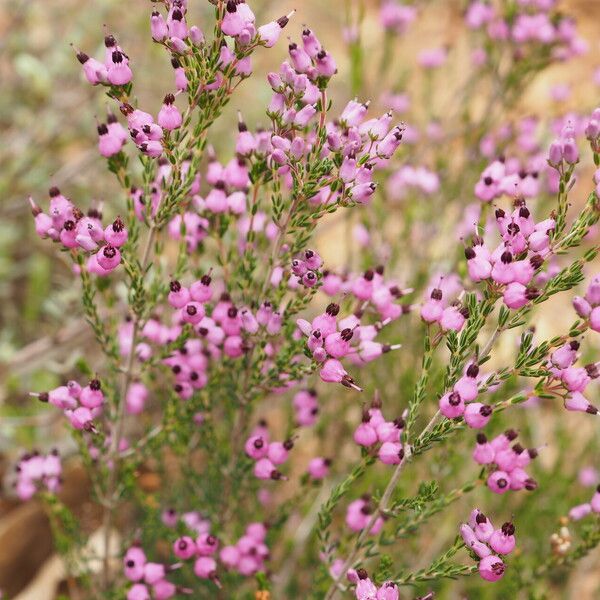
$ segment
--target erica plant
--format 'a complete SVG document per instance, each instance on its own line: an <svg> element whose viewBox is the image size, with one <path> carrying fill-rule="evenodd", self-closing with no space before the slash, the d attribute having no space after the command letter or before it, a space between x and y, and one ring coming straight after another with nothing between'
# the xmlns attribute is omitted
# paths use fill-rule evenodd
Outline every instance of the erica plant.
<svg viewBox="0 0 600 600"><path fill-rule="evenodd" d="M15 492L24 501L36 495L43 501L68 569L84 597L164 600L170 598L356 598L364 600L447 597L551 597L555 571L572 566L600 543L599 492L576 492L577 471L588 467L584 485L598 485L591 458L597 456L600 307L597 223L600 213L600 110L591 105L569 114L525 116L520 97L547 66L577 58L586 49L572 19L557 11L554 0L470 2L462 13L461 45L466 39L470 59L450 45L423 47L413 56L404 39L421 21L451 9L383 0L377 10L368 3L340 2L344 49L337 56L321 43L319 27L304 27L303 6L264 24L245 0L213 0L201 23L187 0L165 0L151 4L150 36L173 69L153 103L139 102L135 90L153 75L138 68L124 36L106 32L103 55L74 48L86 81L106 96L107 113L97 123L98 151L119 184L120 194L105 205L51 184L48 199L30 198L36 233L67 259L94 340L57 388L30 390L30 395L62 417L75 444L67 447L65 460L85 464L94 503L101 508L100 543L93 547L61 495L61 462L49 439L16 463ZM266 53L277 56L278 70L254 73L253 59ZM247 118L245 106L268 93L260 125ZM375 27L378 41L373 49L364 38ZM143 482L143 473L153 473L155 485Z"/></svg>

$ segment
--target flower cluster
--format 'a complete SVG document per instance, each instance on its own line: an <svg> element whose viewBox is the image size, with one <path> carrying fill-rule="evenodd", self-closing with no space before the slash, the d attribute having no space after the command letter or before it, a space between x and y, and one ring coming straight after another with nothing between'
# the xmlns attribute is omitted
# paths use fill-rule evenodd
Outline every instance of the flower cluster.
<svg viewBox="0 0 600 600"><path fill-rule="evenodd" d="M107 275L117 268L121 262L121 255L120 248L127 242L128 232L122 219L118 217L109 225L103 227L101 211L91 208L87 216L60 192L58 188L54 187L49 190L50 200L48 213L44 213L38 205L30 198L31 209L35 219L36 233L43 238L47 237L69 249L78 249L90 254L87 261L87 270L101 276Z"/></svg>
<svg viewBox="0 0 600 600"><path fill-rule="evenodd" d="M447 418L452 419L460 417L464 417L465 423L470 427L477 429L484 427L490 420L493 410L491 406L476 401L478 394L478 383L479 367L475 364L471 364L466 370L463 376L454 384L453 389L442 396L439 401L440 412Z"/></svg>
<svg viewBox="0 0 600 600"><path fill-rule="evenodd" d="M399 587L392 581L386 581L379 587L373 583L364 569L359 569L350 576L355 584L356 583L355 594L356 600L399 600Z"/></svg>
<svg viewBox="0 0 600 600"><path fill-rule="evenodd" d="M175 391L184 399L190 398L194 391L202 388L207 384L210 359L218 360L223 356L234 359L242 356L250 347L253 337L264 334L272 337L273 341L265 350L272 356L275 354L276 342L273 338L280 332L283 320L281 313L273 308L269 302L264 302L255 312L247 307L236 307L228 293L222 293L216 303L210 303L213 293L210 276L206 275L186 288L178 280L170 283L169 303L179 311L175 316L175 331L170 327L166 327L155 321L156 333L150 336L145 327L145 335L159 345L165 338L163 332L167 332L167 339L177 339L184 325L190 325L197 337L187 340L181 349L176 350L162 362L170 367L176 378Z"/></svg>
<svg viewBox="0 0 600 600"><path fill-rule="evenodd" d="M524 489L531 491L537 489L537 482L524 470L539 453L535 448L526 449L516 442L513 446L509 445L516 439L518 434L513 430L508 430L489 441L484 434L479 433L476 438L476 446L473 453L473 458L478 464L487 465L492 469L487 479L488 488L498 494L503 494L510 490L518 491Z"/></svg>
<svg viewBox="0 0 600 600"><path fill-rule="evenodd" d="M172 131L181 127L183 118L175 104L175 95L169 92L164 98L162 106L158 114L156 123L152 114L133 107L128 103L121 104L119 108L127 121L130 137L142 153L153 158L159 158L163 153L163 137Z"/></svg>
<svg viewBox="0 0 600 600"><path fill-rule="evenodd" d="M28 500L34 496L37 492L44 489L51 493L55 493L59 490L61 483L62 466L58 451L54 450L47 455L43 455L35 451L31 453L23 455L15 467L17 478L14 484L17 496L23 501Z"/></svg>
<svg viewBox="0 0 600 600"><path fill-rule="evenodd" d="M346 512L345 522L349 529L354 532L360 532L368 526L375 508L371 497L368 493L349 503ZM371 535L377 535L383 527L384 523L383 517L379 516L374 522L368 532Z"/></svg>
<svg viewBox="0 0 600 600"><path fill-rule="evenodd" d="M319 254L312 250L305 250L301 255L293 259L291 267L291 271L298 279L298 283L299 283L308 288L313 287L318 283L320 275L318 269L322 266L323 262Z"/></svg>
<svg viewBox="0 0 600 600"><path fill-rule="evenodd" d="M167 527L174 528L181 522L187 529L192 531L199 535L210 532L211 526L210 520L197 511L190 511L179 515L175 509L171 508L166 508L161 515L161 522Z"/></svg>
<svg viewBox="0 0 600 600"><path fill-rule="evenodd" d="M123 559L123 569L125 577L133 584L127 592L127 600L167 600L174 597L178 594L191 594L192 590L177 586L167 579L168 574L182 565L177 564L166 566L160 563L148 561L142 548L138 545L132 545L125 553Z"/></svg>
<svg viewBox="0 0 600 600"><path fill-rule="evenodd" d="M572 168L579 160L579 153L576 141L576 133L574 127L569 123L562 130L559 138L554 140L550 146L548 156L548 162L550 166L554 168L560 173L564 173L566 169Z"/></svg>
<svg viewBox="0 0 600 600"><path fill-rule="evenodd" d="M84 430L90 432L95 432L94 420L102 414L105 400L100 379L93 379L84 387L75 381L69 381L66 385L55 388L47 392L30 394L43 402L47 402L62 410L75 430Z"/></svg>
<svg viewBox="0 0 600 600"><path fill-rule="evenodd" d="M556 13L554 10L556 2L552 0L523 0L510 7L506 7L501 3L491 3L480 0L473 0L466 11L465 18L467 26L474 30L482 30L489 41L504 45L514 51L522 61L527 56L550 53L555 60L564 60L583 53L588 45L578 36L574 21L570 18Z"/></svg>
<svg viewBox="0 0 600 600"><path fill-rule="evenodd" d="M295 420L298 427L308 427L315 424L319 412L319 408L317 398L317 391L311 388L298 391L294 396L292 402L295 413Z"/></svg>
<svg viewBox="0 0 600 600"><path fill-rule="evenodd" d="M405 425L404 417L397 418L392 421L386 421L381 411L381 403L375 400L369 409L364 411L362 421L354 432L354 441L360 446L376 450L379 458L384 464L392 465L400 463L404 457L404 449L401 442L401 438ZM379 444L378 449L374 447Z"/></svg>
<svg viewBox="0 0 600 600"><path fill-rule="evenodd" d="M192 201L198 212L207 216L224 213L228 213L234 216L241 216L245 214L247 209L247 192L250 182L246 160L241 154L231 160L224 166L215 159L208 163L205 179L211 188L203 199L198 193L193 194Z"/></svg>
<svg viewBox="0 0 600 600"><path fill-rule="evenodd" d="M165 44L171 51L184 53L186 50L186 40L195 45L201 45L205 39L202 32L196 25L188 27L186 20L187 1L174 1L169 3L167 19L157 10L153 11L150 18L150 27L152 39L156 42Z"/></svg>
<svg viewBox="0 0 600 600"><path fill-rule="evenodd" d="M527 199L536 197L540 190L539 172L530 162L530 169L525 168L519 159L502 157L491 162L483 171L474 189L475 196L482 202L490 202L503 196L519 197Z"/></svg>
<svg viewBox="0 0 600 600"><path fill-rule="evenodd" d="M261 332L273 337L278 334L282 325L282 315L271 306L269 302L265 302L254 312L248 307L236 308L228 293L222 292L216 302L212 302L215 289L211 275L207 274L187 287L175 279L169 283L168 304L177 311L171 316L171 323L162 323L158 315L147 320L140 335L146 340L138 343L135 350L140 359L148 360L156 351L147 341L159 348L166 343L174 343L180 336L185 326L191 327L196 337L188 340L162 360L170 368L175 377L175 390L182 399L189 399L195 391L206 387L211 359L218 360L223 356L230 358L240 358L248 348L248 340ZM119 338L121 353L126 356L131 348L133 328L131 321L121 325ZM140 395L135 399L138 403L144 394L143 388L136 388Z"/></svg>
<svg viewBox="0 0 600 600"><path fill-rule="evenodd" d="M279 73L270 73L269 82L274 92L268 112L274 123L274 133L267 156L283 178L286 186L292 188L298 176L298 166L318 149L322 158L329 158L336 170L325 175L308 195L310 205L325 205L346 204L350 202L367 203L377 187L372 178L375 168L384 166L398 148L402 139L403 127L397 126L392 128L392 113L388 112L381 117L366 120L368 105L353 101L348 103L335 123L324 123L326 97L320 89L336 71L332 56L322 49L320 43L311 31L305 30L303 34L303 51L293 43L290 47L291 64L284 61ZM317 114L317 105L322 112L317 128L304 137L297 135L299 131L307 127ZM321 138L323 131L326 135L325 141ZM298 104L303 107L298 110L294 107Z"/></svg>
<svg viewBox="0 0 600 600"><path fill-rule="evenodd" d="M400 201L411 194L418 192L425 196L432 196L440 189L440 179L438 174L424 166L420 166L404 165L389 177L387 181L386 188L388 196L392 201Z"/></svg>
<svg viewBox="0 0 600 600"><path fill-rule="evenodd" d="M226 568L233 570L244 576L251 576L258 572L263 570L265 566L265 561L269 559L270 555L269 549L266 544L267 528L264 523L256 522L248 525L243 536L240 537L234 545L223 546L219 554L219 558Z"/></svg>
<svg viewBox="0 0 600 600"><path fill-rule="evenodd" d="M293 439L288 439L282 442L270 441L269 437L269 433L265 423L260 423L254 430L251 435L246 441L244 447L247 456L256 461L254 467L254 474L258 479L267 480L279 480L285 478L277 468L288 460L290 451L294 445Z"/></svg>
<svg viewBox="0 0 600 600"><path fill-rule="evenodd" d="M229 1L221 25L222 33L234 39L233 48L224 41L218 51L218 58L213 65L214 71L203 81L198 81L198 74L189 72L182 66L188 56L200 51L209 52L203 32L199 27L187 25L187 1L176 0L167 3L168 12L166 18L157 10L152 11L150 22L152 38L170 53L175 75L176 92L166 94L156 119L151 114L133 106L125 100L133 76L128 57L118 45L113 34L105 37L106 52L103 63L81 52L76 53L87 80L93 85L101 84L111 88L110 94L113 98L123 100L118 108L126 118L131 139L142 153L152 158L158 158L171 149L170 133L182 127L184 117L175 104L176 95L185 92L189 93L192 97L203 92L215 92L228 87L235 78L244 79L252 73L251 53L259 45L270 47L274 45L293 13L255 29L255 15L246 3ZM100 153L107 158L119 153L126 140L123 128L112 117L107 124L100 124L98 128Z"/></svg>
<svg viewBox="0 0 600 600"><path fill-rule="evenodd" d="M583 133L590 144L592 151L596 154L600 153L600 108L596 108L592 113L590 118L587 122ZM596 170L595 179L598 173Z"/></svg>
<svg viewBox="0 0 600 600"><path fill-rule="evenodd" d="M536 273L551 254L550 243L550 236L555 227L555 221L552 217L536 223L523 200L515 201L515 208L509 217L500 207L496 211L496 222L502 241L494 250L488 248L481 237L475 236L471 245L464 249L469 275L473 282L492 281L502 293L505 305L512 309L519 309L539 296L539 289L531 284Z"/></svg>
<svg viewBox="0 0 600 600"><path fill-rule="evenodd" d="M598 409L587 400L583 394L590 382L600 376L600 363L592 363L582 367L573 366L578 357L579 342L574 340L552 352L548 367L551 374L551 380L566 390L564 405L567 410L583 412L594 415L598 414Z"/></svg>
<svg viewBox="0 0 600 600"><path fill-rule="evenodd" d="M384 325L390 322L390 318L374 325L363 325L361 319L364 315L363 311L338 320L340 306L335 303L330 303L324 312L316 317L310 322L305 319L297 319L297 327L307 338L307 348L311 353L314 360L321 364L320 371L320 377L324 382L340 383L346 387L360 390L343 366L339 359L347 357L356 364L363 364L372 360L383 354L400 347L400 345L383 344L373 340ZM364 279L368 287L374 276L373 271L369 271Z"/></svg>
<svg viewBox="0 0 600 600"><path fill-rule="evenodd" d="M382 264L372 269L368 269L361 273L345 273L339 274L332 271L324 271L321 290L327 295L333 297L340 295L346 297L351 296L356 300L358 308L356 312L357 318L371 311L379 316L379 322L369 327L378 330L411 310L411 305L399 304L397 301L413 291L412 288L402 288L395 280L387 280L384 276L384 268ZM359 352L357 364L363 361L373 360L366 351L361 357Z"/></svg>
<svg viewBox="0 0 600 600"><path fill-rule="evenodd" d="M87 80L93 85L123 86L128 84L132 79L132 72L129 66L129 57L117 43L117 41L113 35L107 35L104 41L105 49L104 60L100 61L80 51L77 52L77 59L82 65L84 74Z"/></svg>
<svg viewBox="0 0 600 600"><path fill-rule="evenodd" d="M501 528L495 529L490 520L478 509L474 509L471 513L468 524L460 525L460 534L466 546L479 560L479 573L483 579L493 582L502 578L505 572L506 567L503 561L498 555L509 555L514 549L516 544L515 535L515 526L509 522L504 523Z"/></svg>
<svg viewBox="0 0 600 600"><path fill-rule="evenodd" d="M206 530L200 532L198 538L194 541L190 536L182 536L173 542L173 552L178 559L186 561L191 559L195 559L193 570L196 576L202 579L209 579L219 585L217 574L218 563L216 559L218 558L225 568L235 571L244 576L251 576L264 568L264 563L269 557L269 551L266 543L267 527L262 523L256 522L248 525L243 536L235 544L222 547L217 554L219 544L218 539Z"/></svg>
<svg viewBox="0 0 600 600"><path fill-rule="evenodd" d="M259 27L257 31L254 25L255 21L255 17L252 11L245 2L237 2L228 0L224 17L221 24L221 29L225 35L229 36L235 39L237 44L241 46L247 45L257 36L261 44L267 47L272 47L278 40L284 27L288 24L289 20L295 11L291 11L288 15Z"/></svg>
<svg viewBox="0 0 600 600"><path fill-rule="evenodd" d="M401 3L396 0L385 0L380 9L380 21L383 28L396 34L404 34L408 28L415 20L417 16L417 10L415 6L408 4Z"/></svg>
<svg viewBox="0 0 600 600"><path fill-rule="evenodd" d="M469 317L469 311L467 307L462 305L458 299L449 304L446 295L441 287L435 287L430 292L429 297L423 304L421 308L420 314L423 321L428 324L432 324L437 323L442 332L454 331L460 332Z"/></svg>
<svg viewBox="0 0 600 600"><path fill-rule="evenodd" d="M600 514L600 486L598 486L589 502L572 507L569 512L569 518L574 521L579 520L592 513Z"/></svg>
<svg viewBox="0 0 600 600"><path fill-rule="evenodd" d="M573 305L578 315L589 323L589 326L593 331L600 332L600 275L596 275L590 282L586 293L583 297L579 296L574 297L573 301Z"/></svg>

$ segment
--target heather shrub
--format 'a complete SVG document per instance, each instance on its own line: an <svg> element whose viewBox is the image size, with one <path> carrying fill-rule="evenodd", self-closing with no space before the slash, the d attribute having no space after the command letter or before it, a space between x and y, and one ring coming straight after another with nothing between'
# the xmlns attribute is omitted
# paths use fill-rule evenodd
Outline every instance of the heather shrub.
<svg viewBox="0 0 600 600"><path fill-rule="evenodd" d="M36 233L70 271L95 348L80 347L77 360L56 386L31 388L27 404L61 419L73 443L60 453L52 439L36 439L17 459L8 486L18 499L42 501L68 572L83 597L137 600L177 598L355 598L366 600L409 598L550 598L569 593L564 580L600 544L600 480L597 472L600 282L597 270L600 175L600 110L589 95L576 112L527 112L522 97L552 65L576 60L587 48L572 18L558 11L554 0L474 1L463 7L456 45L422 44L416 53L406 46L406 36L443 8L384 0L379 7L349 2L340 26L344 48L339 56L320 42L319 22L306 26L303 7L264 24L244 0L214 0L200 20L191 1L169 0L149 6L150 37L173 72L153 103L139 102L135 90L154 77L151 70L138 69L125 32L110 24L101 53L73 48L85 82L106 97L106 115L97 115L97 150L121 192L104 204L49 181L49 198L29 198ZM84 465L100 515L98 549L61 496L62 468L69 460ZM260 123L246 118L249 79L257 79L270 96ZM281 67L270 72L254 71L253 61L264 52L275 56ZM570 94L567 84L551 88L557 105ZM349 62L349 77L339 80L338 62ZM373 53L367 36L379 39Z"/></svg>

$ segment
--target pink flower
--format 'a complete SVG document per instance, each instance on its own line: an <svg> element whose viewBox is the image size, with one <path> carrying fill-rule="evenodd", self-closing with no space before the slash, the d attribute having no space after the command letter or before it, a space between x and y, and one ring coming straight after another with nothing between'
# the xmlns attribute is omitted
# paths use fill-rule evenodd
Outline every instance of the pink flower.
<svg viewBox="0 0 600 600"><path fill-rule="evenodd" d="M158 114L157 121L160 126L167 131L171 131L182 126L182 116L174 103L175 99L174 94L167 94L164 99L163 104Z"/></svg>
<svg viewBox="0 0 600 600"><path fill-rule="evenodd" d="M127 85L132 80L132 72L128 65L128 61L125 55L118 50L112 52L110 63L107 66L107 78L110 83L117 86Z"/></svg>
<svg viewBox="0 0 600 600"><path fill-rule="evenodd" d="M325 361L320 371L320 377L325 382L340 383L346 387L352 388L362 392L362 389L355 384L353 379L349 376L341 363L336 359L332 358Z"/></svg>
<svg viewBox="0 0 600 600"><path fill-rule="evenodd" d="M325 478L329 473L329 468L331 464L331 460L327 458L317 457L309 462L308 468L308 472L311 478L315 480L319 480Z"/></svg>
<svg viewBox="0 0 600 600"><path fill-rule="evenodd" d="M516 544L514 535L515 529L514 525L509 522L503 524L501 528L494 531L490 537L488 542L493 551L503 555L510 554L514 549Z"/></svg>
<svg viewBox="0 0 600 600"><path fill-rule="evenodd" d="M279 38L284 27L288 24L289 20L295 12L295 9L287 15L260 27L257 30L259 38L264 45L269 48L275 45Z"/></svg>
<svg viewBox="0 0 600 600"><path fill-rule="evenodd" d="M592 507L590 503L585 503L573 507L570 509L568 514L570 519L573 521L577 521L583 518L588 515L592 512Z"/></svg>
<svg viewBox="0 0 600 600"><path fill-rule="evenodd" d="M499 470L494 472L488 477L487 482L488 487L494 492L498 494L502 494L506 493L509 489L509 485L510 479L508 473Z"/></svg>
<svg viewBox="0 0 600 600"><path fill-rule="evenodd" d="M378 457L384 464L393 465L399 464L403 460L404 456L404 450L401 444L396 442L384 442L381 446L378 453Z"/></svg>
<svg viewBox="0 0 600 600"><path fill-rule="evenodd" d="M462 416L465 410L465 405L459 393L453 391L445 394L439 399L439 408L441 413L449 419L453 419Z"/></svg>
<svg viewBox="0 0 600 600"><path fill-rule="evenodd" d="M467 404L464 413L464 418L466 423L471 427L477 429L484 427L489 421L493 412L491 406L475 402L473 403Z"/></svg>
<svg viewBox="0 0 600 600"><path fill-rule="evenodd" d="M91 58L83 52L77 52L77 60L82 64L85 77L91 85L96 85L100 83L104 83L107 81L108 71L105 65L93 58Z"/></svg>
<svg viewBox="0 0 600 600"><path fill-rule="evenodd" d="M488 581L493 582L497 581L503 577L505 570L505 566L501 559L493 554L486 557L482 558L479 564L479 572L482 578Z"/></svg>
<svg viewBox="0 0 600 600"><path fill-rule="evenodd" d="M206 556L201 556L195 561L194 566L194 572L196 576L202 579L215 579L216 577L217 564L213 557Z"/></svg>
<svg viewBox="0 0 600 600"><path fill-rule="evenodd" d="M425 69L431 69L440 67L447 61L447 49L440 47L438 48L434 48L421 51L418 56L417 59L418 64Z"/></svg>

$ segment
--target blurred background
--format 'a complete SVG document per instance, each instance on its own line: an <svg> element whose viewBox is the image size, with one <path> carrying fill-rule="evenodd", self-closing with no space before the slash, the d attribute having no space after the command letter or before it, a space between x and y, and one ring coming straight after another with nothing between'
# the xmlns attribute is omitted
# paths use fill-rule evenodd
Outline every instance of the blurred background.
<svg viewBox="0 0 600 600"><path fill-rule="evenodd" d="M81 355L98 351L79 312L79 290L66 263L52 245L36 238L27 200L29 194L43 204L49 187L56 186L82 205L111 204L119 190L96 151L96 119L105 120L107 97L84 81L73 47L97 57L103 52L103 35L113 32L132 59L134 72L146 75L136 78L136 92L143 108L156 114L165 93L173 88L172 70L163 50L150 42L148 21L152 3L142 0L0 0L0 227L0 474L4 476L22 447L70 444L59 416L27 398L28 391L56 386L72 371ZM364 98L379 98L381 91L374 67L382 60L392 61L399 78L413 66L418 50L443 45L460 48L464 3L456 0L418 2L421 12L418 24L403 37L402 51L381 59L382 34L378 22L378 0L254 0L251 4L261 24L297 8L298 12L284 33L297 40L303 23L311 26L338 61L339 73L333 80L331 95L339 111L354 94L347 43L347 25L357 12L364 11L361 35ZM69 591L59 567L52 563L53 549L48 520L37 503L21 505L5 494L0 499L0 588L13 598L51 599L55 581L61 581L62 594ZM525 91L516 111L553 114L600 103L600 97L591 76L599 64L600 0L562 0L558 6L576 17L580 32L589 44L589 52L575 61L549 69ZM254 59L255 76L244 82L211 133L210 143L227 154L233 150L234 138L231 132L239 109L250 127L260 125L271 93L264 76L279 65L285 54L285 39L274 50L257 52ZM90 500L82 468L74 464L67 474L63 495L89 533L97 527L98 512ZM565 598L600 599L600 555L596 552L581 563L562 590ZM353 243L343 224L331 224L337 234L324 237L318 245L329 265L343 264ZM558 302L547 322L536 323L541 332L573 320ZM204 0L190 0L191 22L206 23L213 8ZM571 92L558 106L550 91L557 84L570 83ZM435 88L441 102L453 88L441 86ZM594 436L585 422L581 436ZM459 590L447 597L465 597Z"/></svg>

